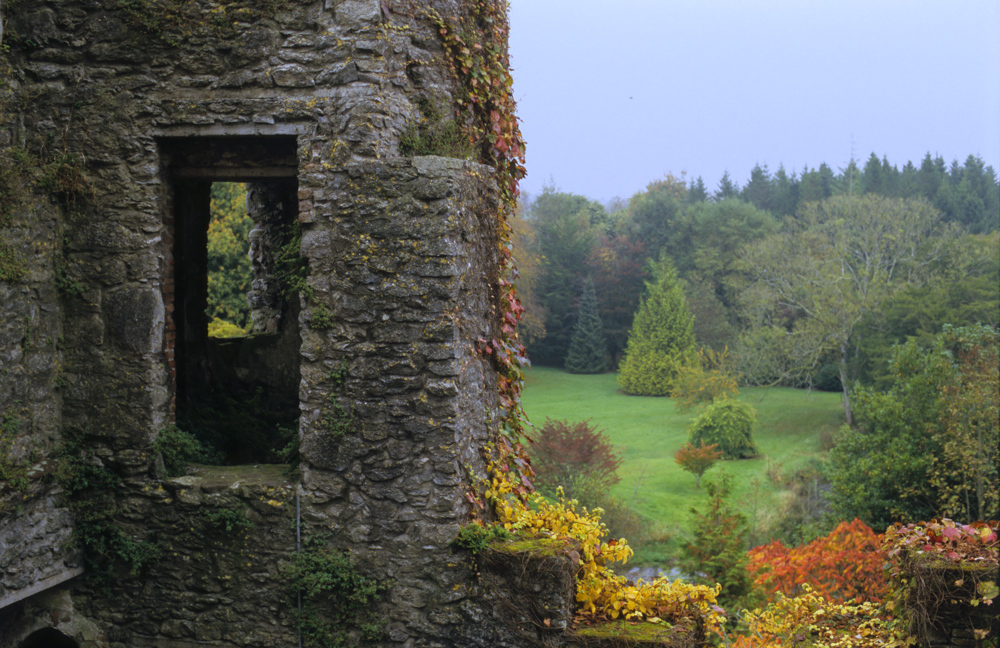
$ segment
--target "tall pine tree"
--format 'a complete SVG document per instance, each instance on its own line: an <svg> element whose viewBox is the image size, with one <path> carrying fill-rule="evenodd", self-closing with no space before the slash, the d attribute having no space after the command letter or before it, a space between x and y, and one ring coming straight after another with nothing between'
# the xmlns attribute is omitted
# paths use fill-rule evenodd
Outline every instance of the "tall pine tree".
<svg viewBox="0 0 1000 648"><path fill-rule="evenodd" d="M625 393L636 395L666 396L679 368L696 362L695 339L693 333L693 318L678 279L676 271L668 258L663 257L656 268L656 282L647 284L648 294L637 311L626 349L626 354L619 371L618 382Z"/></svg>
<svg viewBox="0 0 1000 648"><path fill-rule="evenodd" d="M731 179L727 169L720 180L718 189L714 195L715 200L719 201L731 198L735 198L739 197L739 188Z"/></svg>
<svg viewBox="0 0 1000 648"><path fill-rule="evenodd" d="M593 280L589 277L585 280L582 297L579 306L577 319L565 362L565 369L571 373L584 374L602 373L607 370L607 351Z"/></svg>

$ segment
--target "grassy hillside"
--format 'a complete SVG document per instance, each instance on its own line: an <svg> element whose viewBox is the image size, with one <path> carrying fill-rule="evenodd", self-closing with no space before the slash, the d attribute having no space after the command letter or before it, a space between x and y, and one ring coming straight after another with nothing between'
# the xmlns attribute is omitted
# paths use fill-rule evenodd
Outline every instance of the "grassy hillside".
<svg viewBox="0 0 1000 648"><path fill-rule="evenodd" d="M523 399L525 409L533 425L540 426L546 418L576 420L590 419L602 429L624 459L619 472L621 481L613 491L642 515L674 532L687 526L690 506L702 504L706 498L705 488L695 489L695 478L675 464L672 456L687 439L686 429L695 412L679 412L670 398L628 396L618 391L615 374L575 375L549 368L539 367L528 372ZM739 397L756 407L759 421L755 438L762 454L756 459L720 462L704 475L707 480L717 478L723 470L733 477L734 501L756 526L758 535L773 519L782 499L781 489L770 480L767 472L787 474L821 456L821 436L831 434L843 423L840 394L781 388L744 388Z"/></svg>

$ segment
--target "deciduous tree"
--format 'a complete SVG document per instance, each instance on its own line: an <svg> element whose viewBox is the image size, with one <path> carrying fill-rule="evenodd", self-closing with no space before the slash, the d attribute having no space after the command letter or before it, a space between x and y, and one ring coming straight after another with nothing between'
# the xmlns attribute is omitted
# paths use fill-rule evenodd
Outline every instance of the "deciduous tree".
<svg viewBox="0 0 1000 648"><path fill-rule="evenodd" d="M246 208L246 190L241 183L213 183L210 200L211 220L209 225L207 249L208 275L208 314L210 318L229 323L244 330L249 322L249 306L246 296L252 276L252 271L249 256L249 233L253 225Z"/></svg>
<svg viewBox="0 0 1000 648"><path fill-rule="evenodd" d="M542 262L540 275L537 284L537 293L546 310L545 336L528 347L533 360L540 364L559 366L563 364L570 341L576 314L575 305L583 277L586 275L586 263L595 245L598 233L606 218L603 206L578 195L562 193L547 187L532 204L526 217L533 221Z"/></svg>
<svg viewBox="0 0 1000 648"><path fill-rule="evenodd" d="M801 223L794 229L767 238L744 249L740 264L750 282L740 296L743 315L752 328L784 325L799 342L789 346L801 354L793 364L804 375L813 375L826 354L835 353L838 359L846 420L852 422L849 388L848 362L853 333L867 313L877 309L900 288L924 280L941 250L928 243L939 222L940 214L924 201L893 199L868 194L864 196L842 196L806 205L800 213Z"/></svg>
<svg viewBox="0 0 1000 648"><path fill-rule="evenodd" d="M624 351L635 313L640 302L649 273L646 267L647 249L644 243L625 234L613 236L602 236L588 263L594 281L599 307L599 312L604 329L608 350L615 365Z"/></svg>
<svg viewBox="0 0 1000 648"><path fill-rule="evenodd" d="M700 488L700 482L703 474L713 466L723 455L716 444L705 445L702 441L697 447L688 442L678 450L674 456L675 462L684 470L693 474L696 478L696 488Z"/></svg>
<svg viewBox="0 0 1000 648"><path fill-rule="evenodd" d="M874 528L882 528L895 521L912 521L942 516L968 520L996 518L1000 512L1000 477L998 471L1000 370L997 363L1000 334L990 327L945 328L928 350L913 339L897 349L891 365L896 380L887 393L860 387L855 392L857 427L843 427L830 456L831 501L837 513L845 517L857 516Z"/></svg>
<svg viewBox="0 0 1000 648"><path fill-rule="evenodd" d="M587 421L573 422L547 419L533 436L534 441L529 450L536 477L535 484L546 493L553 494L559 485L565 488L568 497L574 498L573 486L580 483L580 477L584 477L590 486L606 491L620 480L616 472L621 463L611 444L603 432Z"/></svg>

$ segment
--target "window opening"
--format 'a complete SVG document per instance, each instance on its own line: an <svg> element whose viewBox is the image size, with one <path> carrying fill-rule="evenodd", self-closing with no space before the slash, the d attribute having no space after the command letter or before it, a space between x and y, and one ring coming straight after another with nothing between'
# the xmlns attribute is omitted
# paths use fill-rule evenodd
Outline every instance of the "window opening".
<svg viewBox="0 0 1000 648"><path fill-rule="evenodd" d="M297 447L299 404L299 297L283 285L276 261L293 245L298 205L294 137L257 138L173 138L161 141L171 194L173 239L172 321L174 330L167 347L175 362L175 412L178 427L192 434L211 450L206 462L225 465L260 463L287 463L292 457L282 451Z"/></svg>
<svg viewBox="0 0 1000 648"><path fill-rule="evenodd" d="M253 277L250 259L250 233L253 228L253 221L248 212L246 202L246 185L242 183L226 182L216 182L211 184L210 199L210 219L207 237L207 296L208 336L216 338L245 337L250 330L251 319L247 293L251 287Z"/></svg>

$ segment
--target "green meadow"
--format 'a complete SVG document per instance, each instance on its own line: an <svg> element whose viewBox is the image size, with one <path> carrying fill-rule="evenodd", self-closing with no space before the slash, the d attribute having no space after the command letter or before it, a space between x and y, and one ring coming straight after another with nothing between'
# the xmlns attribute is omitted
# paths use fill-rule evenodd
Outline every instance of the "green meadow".
<svg viewBox="0 0 1000 648"><path fill-rule="evenodd" d="M696 411L681 412L671 398L628 396L619 391L615 374L577 375L538 366L528 372L522 400L530 421L538 428L548 419L590 420L603 430L624 461L618 472L621 479L612 492L645 518L673 537L688 526L691 506L701 507L708 498L703 482L718 479L723 472L732 477L733 492L730 501L749 519L754 537L762 538L781 510L786 494L783 478L823 456L822 439L828 439L843 422L840 394L787 388L742 388L739 397L755 406L759 423L754 436L761 454L753 459L719 462L704 475L702 488L696 488L694 476L680 469L672 456L687 440L687 428Z"/></svg>

